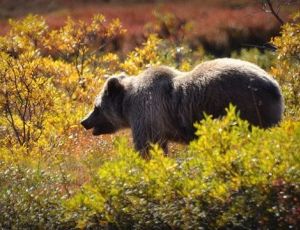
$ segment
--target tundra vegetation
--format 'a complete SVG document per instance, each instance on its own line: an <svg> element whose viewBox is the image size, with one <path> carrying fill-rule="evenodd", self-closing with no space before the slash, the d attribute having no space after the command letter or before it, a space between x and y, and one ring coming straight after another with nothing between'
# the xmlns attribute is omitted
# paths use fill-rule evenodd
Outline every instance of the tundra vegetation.
<svg viewBox="0 0 300 230"><path fill-rule="evenodd" d="M300 114L300 13L295 13L289 22L282 26L280 34L270 41L277 51L242 50L232 53L233 57L251 61L266 69L275 77L282 87L285 100L285 114L280 126L265 130L254 127L250 129L248 123L240 119L234 107L230 105L224 118L216 120L208 116L196 124L196 134L198 138L186 147L174 145L169 156L164 156L161 149L153 145L150 160L144 161L133 149L126 130L113 136L106 136L95 139L80 127L80 120L89 111L95 97L105 80L104 76L123 71L133 76L150 65L164 64L183 70L189 70L198 63L213 58L200 48L193 49L183 40L177 41L181 38L163 39L156 34L149 34L142 45L125 54L118 51L117 47L126 32L119 20L106 21L104 16L96 15L89 23L69 18L61 28L51 30L42 16L31 15L19 20L10 20L10 30L0 38L0 229L7 229L181 229L240 229L297 228L300 223L300 124L299 120ZM165 23L171 32L176 23ZM188 28L183 28L179 34L188 33Z"/></svg>

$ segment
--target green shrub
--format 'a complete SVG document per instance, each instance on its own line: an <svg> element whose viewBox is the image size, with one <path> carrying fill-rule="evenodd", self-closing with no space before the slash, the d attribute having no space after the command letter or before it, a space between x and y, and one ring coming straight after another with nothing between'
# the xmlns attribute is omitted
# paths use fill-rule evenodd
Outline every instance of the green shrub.
<svg viewBox="0 0 300 230"><path fill-rule="evenodd" d="M11 21L11 31L0 37L0 81L2 85L0 92L0 188L0 229L72 229L76 226L81 228L112 229L252 229L295 228L300 225L299 209L300 205L300 171L299 142L300 136L299 109L299 24L296 16L294 22L284 26L281 35L272 41L277 48L275 62L270 52L260 53L257 49L244 50L231 56L254 62L267 69L272 65L271 71L281 85L285 97L286 113L285 121L278 127L267 130L260 130L239 119L232 107L221 121L208 118L196 125L199 138L190 144L186 151L175 150L174 157L165 157L159 148L154 146L151 160L145 161L122 139L117 142L115 151L106 148L111 145L113 137L104 137L95 141L80 130L79 121L104 80L102 76L123 70L131 74L136 74L149 65L164 64L171 65L183 70L189 70L196 62L209 58L202 49L194 51L185 43L179 44L179 37L168 40L162 40L152 34L142 46L129 53L124 62L111 46L102 47L120 37L124 31L117 20L109 24L103 24L104 17L96 16L90 25L69 19L65 26L56 30L50 30L44 20L37 16L29 16L22 20ZM77 191L73 196L70 187ZM24 141L17 141L21 136Z"/></svg>
<svg viewBox="0 0 300 230"><path fill-rule="evenodd" d="M256 64L262 68L266 70L270 70L271 66L274 65L276 57L276 56L275 52L269 51L265 50L267 51L262 52L258 49L256 48L252 48L250 49L241 49L239 52L235 51L231 53L231 57L234 58L245 60Z"/></svg>
<svg viewBox="0 0 300 230"><path fill-rule="evenodd" d="M296 227L300 220L296 210L299 206L300 159L299 154L300 123L285 123L280 127L269 130L262 130L254 127L250 128L247 122L239 119L235 112L234 108L229 108L227 116L220 120L215 120L210 117L196 125L199 138L190 144L188 152L182 153L175 158L165 157L160 149L155 146L152 152L152 159L148 161L142 159L121 140L117 145L119 155L103 164L91 182L87 184L71 199L65 204L69 210L68 218L77 219L78 227L96 226L100 227L114 226L118 229L196 229L203 228L207 229L224 228L269 228L276 226L283 228Z"/></svg>
<svg viewBox="0 0 300 230"><path fill-rule="evenodd" d="M21 165L16 165L0 162L0 229L58 229L71 228L72 224L64 220L64 207L62 206L63 200L67 199L67 193L64 186L68 177L62 177L61 173L38 168Z"/></svg>

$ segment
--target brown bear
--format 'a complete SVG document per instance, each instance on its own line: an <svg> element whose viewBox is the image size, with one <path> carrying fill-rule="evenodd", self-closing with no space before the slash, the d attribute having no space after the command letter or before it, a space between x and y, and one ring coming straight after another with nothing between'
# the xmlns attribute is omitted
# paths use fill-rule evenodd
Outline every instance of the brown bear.
<svg viewBox="0 0 300 230"><path fill-rule="evenodd" d="M217 118L225 114L225 109L230 103L236 106L241 118L247 120L251 125L267 128L278 124L282 117L284 108L283 99L279 85L271 76L258 66L248 62L229 58L222 58L204 62L189 72L182 72L165 66L151 67L135 77L130 77L125 75L109 77L95 101L94 110L80 123L87 129L93 128L93 134L96 135L112 133L122 128L131 127L135 148L145 157L151 143L157 143L167 152L168 141L174 141L187 143L196 137L194 123L203 119L205 113Z"/></svg>

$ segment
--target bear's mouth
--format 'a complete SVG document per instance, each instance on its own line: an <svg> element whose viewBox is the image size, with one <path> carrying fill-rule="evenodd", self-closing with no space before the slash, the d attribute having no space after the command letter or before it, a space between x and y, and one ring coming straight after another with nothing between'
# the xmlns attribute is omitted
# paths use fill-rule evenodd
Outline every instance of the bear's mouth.
<svg viewBox="0 0 300 230"><path fill-rule="evenodd" d="M99 126L95 126L93 129L92 133L95 137L96 136L103 134L110 134L115 132L116 130L116 128L110 123L106 123Z"/></svg>
<svg viewBox="0 0 300 230"><path fill-rule="evenodd" d="M94 136L97 136L102 134L101 130L97 127L94 127L92 133Z"/></svg>

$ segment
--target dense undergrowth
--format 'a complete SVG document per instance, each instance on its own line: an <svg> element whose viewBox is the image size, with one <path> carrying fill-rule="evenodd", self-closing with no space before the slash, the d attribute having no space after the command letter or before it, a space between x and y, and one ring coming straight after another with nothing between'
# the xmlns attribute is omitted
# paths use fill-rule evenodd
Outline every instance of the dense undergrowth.
<svg viewBox="0 0 300 230"><path fill-rule="evenodd" d="M256 63L271 72L281 85L285 99L285 118L279 126L268 130L262 130L254 127L250 128L247 122L240 120L234 108L230 106L227 116L217 121L208 117L196 125L198 138L186 148L175 148L173 155L166 158L154 144L151 160L145 161L132 149L124 137L115 139L110 137L92 140L79 126L79 121L92 105L95 96L103 83L106 76L123 71L133 75L150 65L165 64L184 70L190 70L195 64L214 57L206 55L202 47L192 50L185 40L174 37L170 39L159 39L157 35L151 34L140 47L127 54L118 52L118 44L125 32L118 20L107 22L103 16L97 15L89 24L68 19L64 27L56 30L50 30L43 18L31 15L19 21L11 21L11 30L4 36L0 37L0 144L0 229L70 229L75 228L104 229L253 229L296 228L300 223L299 215L300 207L300 160L299 156L300 144L300 101L299 55L300 51L299 14L294 16L294 20L282 26L281 35L271 41L278 49L274 52L264 52L254 49L231 53L233 57L245 59ZM188 33L187 28L183 28L181 33ZM113 142L115 147L109 150Z"/></svg>
<svg viewBox="0 0 300 230"><path fill-rule="evenodd" d="M77 220L80 227L101 225L104 229L110 222L114 228L129 229L194 229L239 228L254 229L275 226L279 228L287 228L298 225L300 220L298 215L299 201L299 148L300 128L299 123L284 122L281 127L266 131L254 128L250 132L247 122L241 120L237 117L234 109L230 108L226 117L220 121L209 118L197 125L197 133L199 139L191 143L187 151L178 154L176 158L164 157L161 150L154 147L151 161L146 161L140 158L137 153L127 148L126 142L118 141L117 146L118 154L112 160L105 162L93 176L92 182L82 187L81 191L66 203L70 217Z"/></svg>

